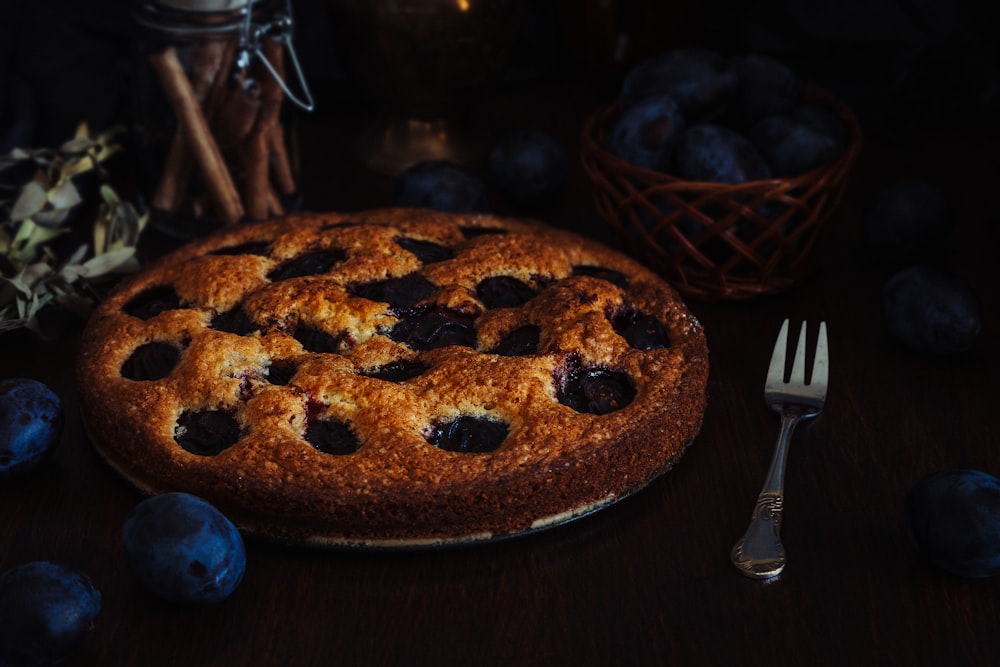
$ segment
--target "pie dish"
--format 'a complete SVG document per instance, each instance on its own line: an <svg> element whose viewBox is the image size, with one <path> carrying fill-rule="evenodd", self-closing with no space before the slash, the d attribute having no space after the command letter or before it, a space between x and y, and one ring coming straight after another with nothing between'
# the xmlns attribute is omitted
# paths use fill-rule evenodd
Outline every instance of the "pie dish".
<svg viewBox="0 0 1000 667"><path fill-rule="evenodd" d="M354 547L412 547L491 540L557 525L629 496L672 467L697 435L705 408L709 353L702 327L668 284L633 259L586 238L533 221L412 209L386 209L353 213L305 213L232 228L181 247L119 284L94 312L83 333L77 369L83 416L93 443L109 464L143 492L187 491L211 501L246 532L287 542Z"/></svg>

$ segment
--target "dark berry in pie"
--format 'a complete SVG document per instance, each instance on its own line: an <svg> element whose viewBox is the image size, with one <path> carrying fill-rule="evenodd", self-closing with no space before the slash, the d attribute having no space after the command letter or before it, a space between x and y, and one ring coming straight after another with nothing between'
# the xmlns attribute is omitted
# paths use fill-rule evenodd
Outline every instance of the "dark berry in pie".
<svg viewBox="0 0 1000 667"><path fill-rule="evenodd" d="M407 237L402 237L397 239L397 244L405 250L412 253L424 264L432 264L450 259L454 256L454 252L448 247L429 241Z"/></svg>
<svg viewBox="0 0 1000 667"><path fill-rule="evenodd" d="M266 241L252 241L232 246L221 248L210 253L214 255L229 256L245 255L268 256L270 249L270 243Z"/></svg>
<svg viewBox="0 0 1000 667"><path fill-rule="evenodd" d="M429 350L454 345L475 347L477 335L473 323L459 314L435 309L415 311L416 312L400 320L387 334L391 339L404 343L417 350Z"/></svg>
<svg viewBox="0 0 1000 667"><path fill-rule="evenodd" d="M293 336L302 346L306 351L314 353L339 353L341 350L341 345L343 341L343 337L329 333L308 325L298 325L294 331Z"/></svg>
<svg viewBox="0 0 1000 667"><path fill-rule="evenodd" d="M308 421L305 438L313 447L326 454L343 455L350 454L356 451L359 447L358 439L346 424L337 420L325 419L317 419Z"/></svg>
<svg viewBox="0 0 1000 667"><path fill-rule="evenodd" d="M297 371L297 367L293 362L284 360L275 360L266 368L265 378L270 384L280 386L287 386L291 381Z"/></svg>
<svg viewBox="0 0 1000 667"><path fill-rule="evenodd" d="M348 290L352 295L376 301L388 303L395 311L404 311L415 306L420 302L430 297L437 290L435 285L419 274L411 274L405 276L376 281L352 286Z"/></svg>
<svg viewBox="0 0 1000 667"><path fill-rule="evenodd" d="M260 329L260 328L248 318L245 312L241 307L237 306L229 310L214 316L211 321L210 326L213 329L238 335L248 335Z"/></svg>
<svg viewBox="0 0 1000 667"><path fill-rule="evenodd" d="M268 273L268 278L275 282L304 276L325 274L335 265L342 261L345 257L345 253L337 248L306 253L283 263Z"/></svg>
<svg viewBox="0 0 1000 667"><path fill-rule="evenodd" d="M399 360L362 373L365 376L392 382L402 382L419 376L426 372L428 368L426 364L416 360Z"/></svg>
<svg viewBox="0 0 1000 667"><path fill-rule="evenodd" d="M157 380L167 377L178 364L180 357L180 350L170 343L155 341L139 346L122 366L121 375L127 379L139 381Z"/></svg>
<svg viewBox="0 0 1000 667"><path fill-rule="evenodd" d="M150 289L140 293L130 300L123 306L123 310L130 315L144 320L148 320L165 311L178 309L182 307L181 300L172 286L164 286Z"/></svg>
<svg viewBox="0 0 1000 667"><path fill-rule="evenodd" d="M634 310L627 310L614 318L612 322L614 329L627 340L631 347L642 350L648 350L669 347L669 342L662 324L654 316L646 315Z"/></svg>
<svg viewBox="0 0 1000 667"><path fill-rule="evenodd" d="M212 456L217 455L237 442L240 437L240 427L232 414L219 410L184 411L178 419L174 434L175 442L187 451L202 456Z"/></svg>
<svg viewBox="0 0 1000 667"><path fill-rule="evenodd" d="M483 280L477 285L476 294L480 301L488 308L516 307L525 303L538 294L534 288L520 280L509 276L494 276Z"/></svg>
<svg viewBox="0 0 1000 667"><path fill-rule="evenodd" d="M504 356L521 356L534 354L538 352L541 331L539 327L534 325L525 325L510 332L494 347L487 352Z"/></svg>
<svg viewBox="0 0 1000 667"><path fill-rule="evenodd" d="M623 289L628 289L628 280L621 272L599 266L585 265L578 265L573 267L572 271L572 275L577 276L588 276L601 279L611 283Z"/></svg>
<svg viewBox="0 0 1000 667"><path fill-rule="evenodd" d="M557 394L559 402L570 407L579 412L603 415L622 409L632 402L635 395L634 382L624 373L601 368L578 368L571 371L564 382L560 384Z"/></svg>
<svg viewBox="0 0 1000 667"><path fill-rule="evenodd" d="M494 451L503 443L509 432L508 426L500 421L484 417L462 416L452 421L435 426L429 442L440 448L448 451L470 453L482 453Z"/></svg>

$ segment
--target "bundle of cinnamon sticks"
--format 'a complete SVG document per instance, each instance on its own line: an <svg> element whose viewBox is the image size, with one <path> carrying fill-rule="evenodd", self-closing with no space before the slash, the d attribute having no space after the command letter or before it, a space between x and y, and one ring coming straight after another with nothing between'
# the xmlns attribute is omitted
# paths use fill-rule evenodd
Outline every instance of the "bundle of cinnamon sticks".
<svg viewBox="0 0 1000 667"><path fill-rule="evenodd" d="M177 124L152 201L153 208L171 214L190 212L195 219L213 215L224 225L232 225L244 219L260 220L284 213L281 199L297 192L280 115L284 94L278 79L257 58L243 68L236 66L237 39L196 42L184 48L184 61L175 46L170 46L150 56L150 61L176 117ZM279 77L284 78L284 43L266 36L261 42L261 51Z"/></svg>

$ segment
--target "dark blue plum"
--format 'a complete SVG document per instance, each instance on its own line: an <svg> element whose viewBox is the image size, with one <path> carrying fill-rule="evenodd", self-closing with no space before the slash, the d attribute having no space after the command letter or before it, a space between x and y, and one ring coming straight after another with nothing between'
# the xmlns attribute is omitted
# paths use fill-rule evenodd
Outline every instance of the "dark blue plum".
<svg viewBox="0 0 1000 667"><path fill-rule="evenodd" d="M21 476L35 469L58 444L64 423L62 404L58 396L46 385L33 379L16 378L0 381L0 479Z"/></svg>
<svg viewBox="0 0 1000 667"><path fill-rule="evenodd" d="M246 562L244 543L239 532L230 520L204 499L185 493L173 492L150 497L139 503L126 518L123 530L123 543L126 561L139 585L167 601L198 604L218 603L230 596L243 578Z"/></svg>
<svg viewBox="0 0 1000 667"><path fill-rule="evenodd" d="M834 116L825 110L810 106L800 106L788 112L770 115L753 125L748 134L749 138L767 161L774 175L780 177L794 177L835 161L844 153L846 146L846 133L842 123Z"/></svg>
<svg viewBox="0 0 1000 667"><path fill-rule="evenodd" d="M957 354L971 349L980 335L982 328L981 308L977 297L965 283L956 276L933 268L918 265L904 269L891 276L882 287L882 308L887 328L893 337L914 350L937 354Z"/></svg>
<svg viewBox="0 0 1000 667"><path fill-rule="evenodd" d="M496 186L519 202L533 202L551 195L564 185L569 176L569 160L565 147L545 131L531 129L512 130L501 137L491 151L489 159L490 171Z"/></svg>
<svg viewBox="0 0 1000 667"><path fill-rule="evenodd" d="M866 241L877 258L889 261L914 261L919 259L931 249L947 231L949 226L948 205L943 189L933 184L917 181L902 181L880 190L868 211L865 228Z"/></svg>
<svg viewBox="0 0 1000 667"><path fill-rule="evenodd" d="M51 665L63 660L77 649L93 626L101 610L101 595L87 575L61 565L46 561L34 561L19 566L0 574L0 664L15 666Z"/></svg>
<svg viewBox="0 0 1000 667"><path fill-rule="evenodd" d="M801 93L801 82L798 76L785 64L773 57L758 53L747 53L729 58L737 73L738 81L737 101L733 115L742 123L750 124L766 116L789 111L795 106Z"/></svg>
<svg viewBox="0 0 1000 667"><path fill-rule="evenodd" d="M753 145L740 133L730 128L715 124L702 124L690 128L682 134L674 150L674 171L677 176L690 181L736 184L770 178L771 172L766 162Z"/></svg>
<svg viewBox="0 0 1000 667"><path fill-rule="evenodd" d="M487 208L486 188L484 182L473 172L459 164L444 160L429 160L413 165L396 176L395 189L395 202L396 206L422 208L450 212L486 212Z"/></svg>
<svg viewBox="0 0 1000 667"><path fill-rule="evenodd" d="M678 48L666 52L644 61L633 67L625 77L619 99L625 107L631 106L640 100L655 95L669 95L674 99L689 125L714 119L722 115L733 100L737 90L738 82L737 72L727 58L712 50L701 48Z"/></svg>
<svg viewBox="0 0 1000 667"><path fill-rule="evenodd" d="M616 121L604 141L604 148L634 166L660 171L667 171L673 147L685 126L684 118L676 102L668 95L658 95L643 99L624 109L621 115Z"/></svg>
<svg viewBox="0 0 1000 667"><path fill-rule="evenodd" d="M929 474L916 482L907 492L904 503L905 520L909 538L917 551L931 563L955 575L971 578L990 577L1000 573L1000 479L982 471L967 469L948 469Z"/></svg>

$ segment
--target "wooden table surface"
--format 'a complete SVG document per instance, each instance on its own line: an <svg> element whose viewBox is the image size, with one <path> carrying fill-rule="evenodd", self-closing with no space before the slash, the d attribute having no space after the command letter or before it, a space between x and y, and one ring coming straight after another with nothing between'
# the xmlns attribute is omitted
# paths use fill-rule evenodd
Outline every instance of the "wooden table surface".
<svg viewBox="0 0 1000 667"><path fill-rule="evenodd" d="M711 350L710 399L701 434L676 468L635 496L581 520L544 532L486 545L435 551L376 553L305 550L249 541L247 575L232 597L219 605L193 608L163 603L137 588L125 570L119 537L124 517L141 497L99 460L82 431L71 370L79 334L74 331L52 344L19 332L0 336L0 377L33 377L51 385L63 398L68 419L63 439L52 460L30 477L0 483L0 571L31 559L57 560L86 571L103 593L103 613L71 665L570 664L914 664L993 665L1000 656L1000 579L966 580L941 573L918 560L907 545L901 513L905 492L920 476L946 467L971 467L1000 475L1000 446L994 425L998 372L997 214L993 206L999 142L966 126L925 133L903 148L867 141L817 275L785 294L742 302L689 304L705 326ZM872 262L858 239L864 211L877 189L902 178L920 178L943 185L951 197L955 229L941 244L939 259L971 281L983 302L986 326L976 349L957 357L933 357L904 350L888 336L880 316L879 287L893 269ZM729 549L745 528L777 435L778 421L762 402L762 385L773 340L784 317L828 321L832 357L827 411L797 430L788 462L784 537L790 563L778 579L764 583L743 578L729 563ZM305 208L351 210L392 204L392 181L359 168L349 147L366 122L356 108L333 104L301 119ZM527 125L548 129L575 154L581 121L602 94L579 82L530 86L504 92L482 112L481 120L494 130ZM577 163L563 197L545 209L527 212L550 222L601 236L583 171ZM525 213L501 199L495 199L498 213Z"/></svg>

